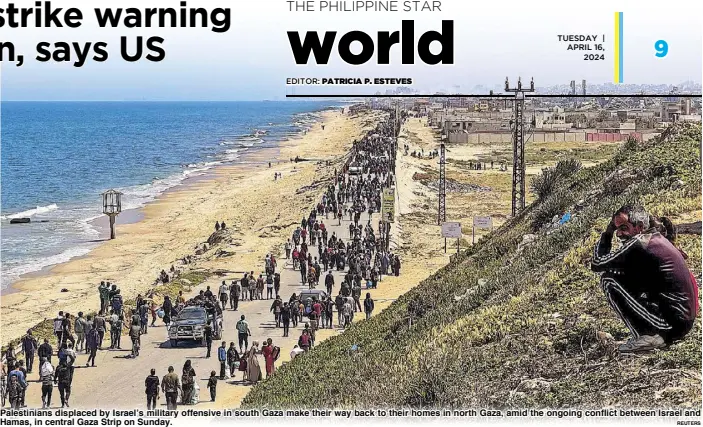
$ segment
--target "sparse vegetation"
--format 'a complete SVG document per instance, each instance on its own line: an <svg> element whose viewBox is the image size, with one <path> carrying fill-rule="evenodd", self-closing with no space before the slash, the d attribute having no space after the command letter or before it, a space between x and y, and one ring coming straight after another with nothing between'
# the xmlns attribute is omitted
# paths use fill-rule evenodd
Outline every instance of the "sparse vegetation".
<svg viewBox="0 0 703 427"><path fill-rule="evenodd" d="M560 160L555 167L542 169L542 173L534 177L531 183L531 189L536 195L539 201L544 200L553 193L554 189L558 187L560 182L568 178L579 171L581 168L581 162L576 159Z"/></svg>
<svg viewBox="0 0 703 427"><path fill-rule="evenodd" d="M688 338L664 351L632 358L618 357L613 340L624 339L629 332L608 306L600 290L597 276L588 269L593 246L613 211L627 202L641 202L654 214L676 218L701 212L700 126L679 125L663 138L623 149L607 162L563 176L541 199L458 256L455 263L442 268L370 320L355 324L341 335L327 340L278 370L274 377L257 385L243 401L243 407L436 407L440 406L513 408L536 407L701 407L701 323L698 319ZM518 245L551 206L562 206L573 213L572 220L549 233L537 226L535 242L518 249ZM689 255L688 264L701 282L701 245L699 236L681 236L678 243ZM348 349L356 344L361 351L353 356ZM584 201L582 209L574 209L576 201ZM622 185L608 188L617 179Z"/></svg>

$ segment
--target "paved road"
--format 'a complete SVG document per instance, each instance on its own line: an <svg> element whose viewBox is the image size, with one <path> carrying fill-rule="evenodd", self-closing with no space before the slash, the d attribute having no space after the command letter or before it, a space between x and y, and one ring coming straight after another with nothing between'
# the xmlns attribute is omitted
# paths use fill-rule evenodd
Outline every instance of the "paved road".
<svg viewBox="0 0 703 427"><path fill-rule="evenodd" d="M96 360L97 368L85 367L86 354L78 354L70 407L91 408L145 408L144 380L152 367L160 378L165 374L170 364L180 376L184 361L191 359L201 389L199 406L208 407L203 401L209 401L209 394L205 388L210 371L215 370L219 376L219 364L217 357L218 342L213 343L212 358L205 359L206 347L193 343L181 342L177 348L171 348L163 323L159 320L156 328L149 328L148 333L142 336L142 346L139 357L135 359L128 358L132 341L126 336L122 337L123 350L109 350L99 351ZM242 314L246 315L252 334L250 341L256 340L260 343L269 337L282 349L281 362L288 359L288 354L297 341L304 326L300 323L297 329L291 327L289 337L283 338L283 328L277 329L270 308L272 300L240 302L238 311L226 310L224 314L223 340L237 344L236 323ZM300 283L300 272L293 270L290 262L279 258L278 269L281 273L281 296L284 301L288 300L291 294L308 288ZM246 392L242 382L242 374L238 372L234 378L218 384L218 401L232 402L239 401L233 394L241 395ZM31 408L41 407L41 385L38 381L38 370L35 366L34 373L29 375L30 384L27 396L27 406ZM330 220L323 220L331 237L333 232L347 242L349 221L343 220L340 227L330 214ZM215 293L222 280L237 280L242 276L228 276L209 280L193 291L193 295L209 284ZM343 274L334 270L335 284L333 295L338 293ZM52 398L52 407L61 406L58 390L55 386ZM247 268L258 274L263 271L263 259L261 264ZM342 332L337 326L335 312L333 334ZM329 336L330 332L318 333L318 340ZM372 216L372 224L378 224L378 213ZM264 359L259 355L261 367L265 377ZM318 248L310 245L310 251L315 257ZM324 273L321 278L319 288L324 289ZM162 397L158 403L165 408L165 401ZM354 317L357 321L363 318L362 314ZM367 214L362 214L362 221L368 218ZM51 361L58 363L55 356Z"/></svg>

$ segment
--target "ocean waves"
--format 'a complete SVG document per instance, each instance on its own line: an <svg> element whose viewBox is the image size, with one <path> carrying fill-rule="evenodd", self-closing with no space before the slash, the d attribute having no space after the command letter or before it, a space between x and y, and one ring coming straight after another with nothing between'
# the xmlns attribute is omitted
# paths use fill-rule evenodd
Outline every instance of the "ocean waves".
<svg viewBox="0 0 703 427"><path fill-rule="evenodd" d="M34 272L88 253L104 234L102 220L100 193L111 187L123 192L123 210L138 209L155 200L165 192L195 178L204 176L220 165L236 163L250 152L267 147L275 147L278 142L292 138L311 128L321 115L313 110L324 109L320 103L275 103L168 103L162 104L140 103L65 103L16 104L3 110L3 208L0 224L2 228L2 289L6 288L21 275ZM53 131L59 124L74 130L70 138L65 138ZM31 217L31 224L9 225L9 219ZM115 117L130 121L131 126L114 129ZM48 152L62 152L62 163L49 156L37 158ZM50 193L52 203L40 203ZM71 163L70 170L65 167L66 161Z"/></svg>
<svg viewBox="0 0 703 427"><path fill-rule="evenodd" d="M35 208L9 215L4 215L0 216L0 219L30 218L38 214L44 214L58 209L59 207L55 204L51 204L46 206L38 206Z"/></svg>

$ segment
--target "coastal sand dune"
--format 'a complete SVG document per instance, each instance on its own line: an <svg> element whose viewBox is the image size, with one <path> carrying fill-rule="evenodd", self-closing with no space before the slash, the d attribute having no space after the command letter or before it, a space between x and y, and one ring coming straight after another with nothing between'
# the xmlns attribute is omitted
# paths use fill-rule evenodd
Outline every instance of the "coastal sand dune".
<svg viewBox="0 0 703 427"><path fill-rule="evenodd" d="M214 251L208 251L187 267L193 269L240 271L249 270L274 247L280 247L282 240L311 208L313 200L324 189L319 182L322 178L319 161L338 161L356 139L375 124L371 115L352 117L335 112L324 112L325 131L319 124L304 135L281 143L278 148L261 150L249 156L246 163L218 168L211 177L187 184L165 194L156 201L143 208L143 221L117 227L117 240L104 242L87 255L56 266L45 274L21 279L13 285L14 292L2 296L0 322L2 344L18 338L29 328L63 310L71 313L96 311L99 307L97 286L101 280L111 281L119 286L126 300L150 289L162 268L167 270L180 259L195 252L211 235L215 222L224 220L233 230L233 239L227 250L236 254L225 258L217 257ZM314 161L294 163L288 160L297 156ZM282 180L273 181L274 172L282 173ZM325 173L331 176L332 168L325 168ZM297 191L307 185L309 191Z"/></svg>

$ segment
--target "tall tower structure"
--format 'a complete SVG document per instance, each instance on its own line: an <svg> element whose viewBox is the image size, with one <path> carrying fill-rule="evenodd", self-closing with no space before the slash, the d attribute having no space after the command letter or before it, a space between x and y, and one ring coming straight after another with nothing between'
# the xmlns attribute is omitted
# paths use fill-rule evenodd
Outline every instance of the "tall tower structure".
<svg viewBox="0 0 703 427"><path fill-rule="evenodd" d="M534 79L531 80L529 89L523 88L521 82L520 78L518 78L517 88L510 88L508 79L506 76L505 85L505 92L511 92L515 93L514 108L514 116L515 124L513 132L513 170L512 193L512 215L515 216L521 212L525 207L525 191L526 193L525 176L524 143L524 114L525 92L534 92Z"/></svg>

